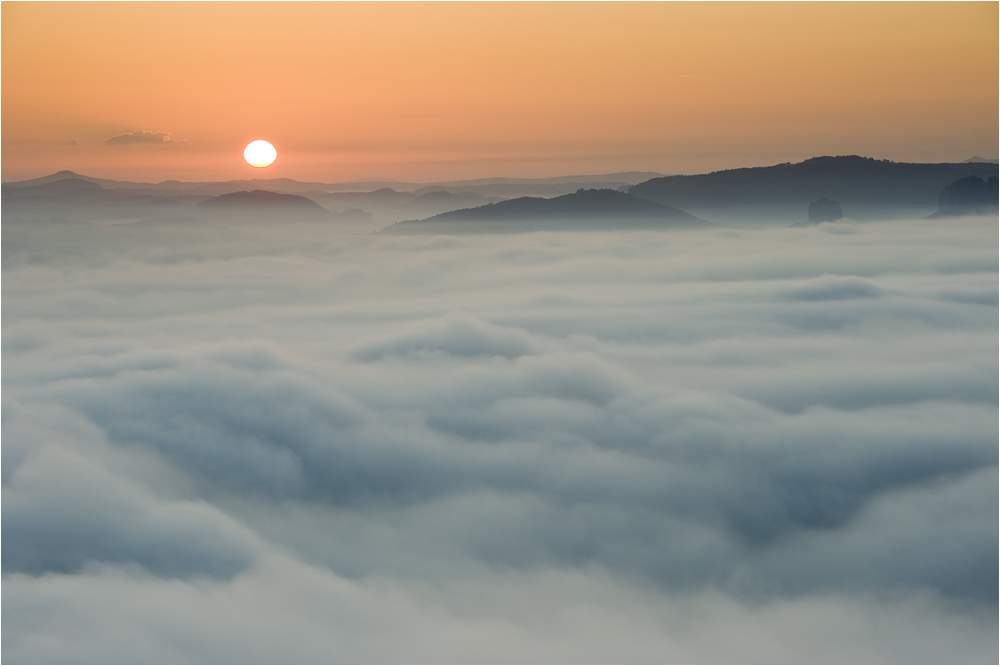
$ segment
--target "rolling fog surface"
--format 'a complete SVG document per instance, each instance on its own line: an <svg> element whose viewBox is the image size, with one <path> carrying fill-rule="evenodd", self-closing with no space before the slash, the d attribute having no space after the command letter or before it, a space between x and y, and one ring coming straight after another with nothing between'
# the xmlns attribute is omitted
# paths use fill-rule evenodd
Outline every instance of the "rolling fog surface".
<svg viewBox="0 0 1000 666"><path fill-rule="evenodd" d="M957 220L826 224L804 229L550 233L463 237L340 235L320 225L3 223L3 660L8 662L683 661L983 662L998 659L997 218Z"/></svg>

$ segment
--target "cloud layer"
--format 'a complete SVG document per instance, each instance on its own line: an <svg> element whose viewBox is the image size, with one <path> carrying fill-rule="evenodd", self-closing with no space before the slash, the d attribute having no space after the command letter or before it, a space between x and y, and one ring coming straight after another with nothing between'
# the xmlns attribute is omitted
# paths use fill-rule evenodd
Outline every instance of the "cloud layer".
<svg viewBox="0 0 1000 666"><path fill-rule="evenodd" d="M997 659L997 235L995 218L744 231L588 233L455 237L345 236L311 227L37 224L4 225L3 659L10 661L989 661Z"/></svg>
<svg viewBox="0 0 1000 666"><path fill-rule="evenodd" d="M135 131L122 134L111 137L105 141L106 145L126 145L138 143L152 143L156 144L169 143L186 143L188 139L173 139L171 132L140 130Z"/></svg>

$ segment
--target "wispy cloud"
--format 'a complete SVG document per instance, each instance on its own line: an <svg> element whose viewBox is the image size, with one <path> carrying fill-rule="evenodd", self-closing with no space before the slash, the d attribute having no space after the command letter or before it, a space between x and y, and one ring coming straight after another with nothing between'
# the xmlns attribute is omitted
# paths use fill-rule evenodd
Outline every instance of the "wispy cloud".
<svg viewBox="0 0 1000 666"><path fill-rule="evenodd" d="M135 131L114 136L106 140L106 145L126 145L138 143L152 143L156 144L171 143L187 143L188 139L176 139L172 137L172 133L163 131L135 130Z"/></svg>

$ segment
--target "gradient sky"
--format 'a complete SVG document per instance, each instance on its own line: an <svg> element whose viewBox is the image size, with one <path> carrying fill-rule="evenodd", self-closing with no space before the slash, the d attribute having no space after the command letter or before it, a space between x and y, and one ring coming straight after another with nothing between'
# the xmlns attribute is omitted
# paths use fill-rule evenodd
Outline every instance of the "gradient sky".
<svg viewBox="0 0 1000 666"><path fill-rule="evenodd" d="M960 161L976 155L995 158L998 151L998 3L512 3L2 3L2 179L12 181L69 169L92 176L145 181L281 177L325 181L383 178L422 181L499 176L544 176L636 170L682 173L792 161L825 154L857 154L900 161ZM255 138L269 139L280 152L275 165L256 170L242 162L242 147ZM107 145L107 139L136 131L155 133L157 141Z"/></svg>

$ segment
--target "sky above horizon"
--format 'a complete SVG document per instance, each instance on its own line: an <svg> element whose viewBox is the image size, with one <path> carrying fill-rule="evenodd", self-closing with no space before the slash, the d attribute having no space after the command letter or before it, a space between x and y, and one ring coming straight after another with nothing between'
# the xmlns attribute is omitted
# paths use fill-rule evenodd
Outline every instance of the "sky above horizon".
<svg viewBox="0 0 1000 666"><path fill-rule="evenodd" d="M799 160L825 154L856 154L899 161L940 162L998 156L998 5L994 3L467 3L3 3L2 7L2 179L11 182L67 169L97 177L143 181L285 177L328 182L374 179L429 181L499 176L534 177L627 171L690 173ZM279 159L267 169L253 169L242 160L243 146L260 137L276 145Z"/></svg>

